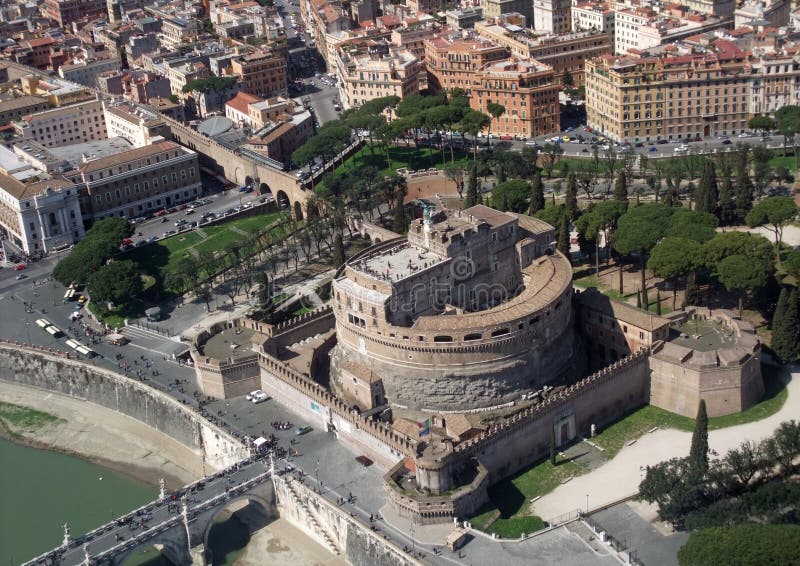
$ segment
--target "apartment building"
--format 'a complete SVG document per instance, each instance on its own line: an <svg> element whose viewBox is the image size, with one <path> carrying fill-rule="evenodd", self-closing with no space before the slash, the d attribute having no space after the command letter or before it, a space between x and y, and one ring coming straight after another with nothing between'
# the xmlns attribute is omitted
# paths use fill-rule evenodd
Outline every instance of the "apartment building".
<svg viewBox="0 0 800 566"><path fill-rule="evenodd" d="M524 26L533 22L534 17L533 8L533 2L530 0L480 0L480 6L483 10L484 18L495 18L504 14L515 13L522 14L525 18L525 22Z"/></svg>
<svg viewBox="0 0 800 566"><path fill-rule="evenodd" d="M435 92L459 88L471 92L478 71L488 64L507 59L508 53L506 48L484 39L477 38L465 39L458 37L450 38L443 36L437 36L425 40L425 60L428 76L428 87Z"/></svg>
<svg viewBox="0 0 800 566"><path fill-rule="evenodd" d="M87 162L80 167L80 177L86 189L83 205L85 214L95 221L112 216L131 218L140 216L144 213L195 199L202 191L197 153L170 141L162 141L151 145L130 150Z"/></svg>
<svg viewBox="0 0 800 566"><path fill-rule="evenodd" d="M29 95L40 96L47 99L51 107L59 107L95 99L96 95L90 90L84 86L65 81L59 78L34 75L27 75L19 79L23 92Z"/></svg>
<svg viewBox="0 0 800 566"><path fill-rule="evenodd" d="M103 0L45 0L44 5L44 12L47 17L56 22L59 27L66 28L73 22L78 21L85 18L91 20L104 17L106 14L106 2Z"/></svg>
<svg viewBox="0 0 800 566"><path fill-rule="evenodd" d="M300 11L302 19L320 54L326 62L328 68L332 68L335 57L335 45L340 39L339 34L350 29L351 22L340 0L300 0Z"/></svg>
<svg viewBox="0 0 800 566"><path fill-rule="evenodd" d="M335 66L341 103L345 109L360 106L370 100L392 95L402 98L419 92L419 76L425 72L420 61L409 51L397 48L387 42L366 39L349 41L338 46Z"/></svg>
<svg viewBox="0 0 800 566"><path fill-rule="evenodd" d="M24 116L21 120L14 123L14 128L22 140L34 140L46 147L54 147L108 138L105 122L102 101L96 100L74 105L44 111Z"/></svg>
<svg viewBox="0 0 800 566"><path fill-rule="evenodd" d="M615 17L615 13L609 2L592 0L587 2L580 2L574 0L571 10L572 28L573 31L595 30L606 33L613 43L614 39Z"/></svg>
<svg viewBox="0 0 800 566"><path fill-rule="evenodd" d="M288 91L287 64L285 53L267 49L233 58L231 62L232 73L240 76L240 90L265 98L281 95L285 95Z"/></svg>
<svg viewBox="0 0 800 566"><path fill-rule="evenodd" d="M419 21L408 23L401 27L396 28L391 31L390 39L392 44L399 48L405 49L410 52L420 61L425 60L425 39L430 38L438 27L435 20L431 18L426 18ZM478 9L476 13L481 13Z"/></svg>
<svg viewBox="0 0 800 566"><path fill-rule="evenodd" d="M170 135L169 127L156 113L139 106L125 102L121 103L104 103L104 115L108 137L121 137L129 141L135 147L143 147Z"/></svg>
<svg viewBox="0 0 800 566"><path fill-rule="evenodd" d="M475 23L483 19L483 9L479 6L472 7L454 10L448 10L446 13L446 24L452 29L471 29L474 27Z"/></svg>
<svg viewBox="0 0 800 566"><path fill-rule="evenodd" d="M97 59L86 58L70 63L66 63L61 65L58 70L59 76L65 80L94 88L97 87L97 77L103 73L108 72L119 71L121 67L119 58L115 57L107 57L109 58Z"/></svg>
<svg viewBox="0 0 800 566"><path fill-rule="evenodd" d="M740 5L734 12L734 27L738 28L744 26L753 25L752 22L768 22L766 25L777 27L786 26L790 20L791 6L796 5L788 0L769 0L765 1L757 0L747 0ZM765 24L755 24L757 27Z"/></svg>
<svg viewBox="0 0 800 566"><path fill-rule="evenodd" d="M748 93L748 106L750 114L774 114L779 108L789 105L800 105L800 59L797 55L777 54L770 54L751 61L751 74L749 78Z"/></svg>
<svg viewBox="0 0 800 566"><path fill-rule="evenodd" d="M50 106L47 100L38 96L22 95L0 101L0 127L15 121L21 120L23 116L47 110Z"/></svg>
<svg viewBox="0 0 800 566"><path fill-rule="evenodd" d="M505 108L504 114L492 120L491 131L496 134L531 137L560 131L560 109L558 95L560 88L555 82L552 67L533 60L522 61L513 58L490 63L476 73L469 105L474 109L488 114L488 104L492 102L502 104Z"/></svg>
<svg viewBox="0 0 800 566"><path fill-rule="evenodd" d="M571 31L571 0L533 0L533 28L539 32L553 34L563 34Z"/></svg>
<svg viewBox="0 0 800 566"><path fill-rule="evenodd" d="M616 141L643 142L661 139L677 139L735 134L747 129L749 80L751 69L746 54L731 41L717 40L700 52L687 51L685 55L676 55L661 49L657 55L646 52L640 56L617 57L608 55L587 61L586 76L586 101L588 124Z"/></svg>
<svg viewBox="0 0 800 566"><path fill-rule="evenodd" d="M656 13L648 8L630 7L624 7L615 11L614 36L614 52L621 55L625 54L631 49L640 49L641 47L639 40L639 28L646 25L656 17Z"/></svg>
<svg viewBox="0 0 800 566"><path fill-rule="evenodd" d="M511 54L522 59L534 59L553 68L555 81L561 85L566 73L571 78L574 86L581 86L584 82L585 61L612 52L612 43L608 35L600 31L592 30L566 33L561 35L540 34L535 30L521 28L508 20L509 14L499 18L484 20L475 24L475 32L481 36L507 48Z"/></svg>

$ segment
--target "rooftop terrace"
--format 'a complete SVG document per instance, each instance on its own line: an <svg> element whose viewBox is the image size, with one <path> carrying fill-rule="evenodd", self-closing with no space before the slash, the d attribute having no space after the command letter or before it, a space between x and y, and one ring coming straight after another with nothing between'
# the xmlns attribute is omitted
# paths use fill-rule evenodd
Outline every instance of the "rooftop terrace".
<svg viewBox="0 0 800 566"><path fill-rule="evenodd" d="M406 243L401 243L395 247L377 252L351 264L353 269L379 279L390 282L400 281L414 274L449 260L429 251L411 246Z"/></svg>
<svg viewBox="0 0 800 566"><path fill-rule="evenodd" d="M736 344L737 338L734 331L717 321L712 319L700 320L696 319L688 321L681 325L671 329L672 343L703 352L732 347Z"/></svg>
<svg viewBox="0 0 800 566"><path fill-rule="evenodd" d="M247 328L239 327L237 328L229 328L212 336L200 349L201 353L205 356L217 359L224 359L241 357L246 355L255 354L250 348L250 340L256 331Z"/></svg>

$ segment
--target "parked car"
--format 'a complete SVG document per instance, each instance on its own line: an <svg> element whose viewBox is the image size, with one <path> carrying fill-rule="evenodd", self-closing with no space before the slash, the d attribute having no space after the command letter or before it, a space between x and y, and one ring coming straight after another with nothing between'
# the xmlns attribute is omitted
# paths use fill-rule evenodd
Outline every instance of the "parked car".
<svg viewBox="0 0 800 566"><path fill-rule="evenodd" d="M372 466L373 462L373 461L367 457L363 455L356 457L355 460L362 465L366 467Z"/></svg>
<svg viewBox="0 0 800 566"><path fill-rule="evenodd" d="M251 398L251 402L254 404L258 404L269 400L270 398L267 394L263 392L260 392L256 394Z"/></svg>
<svg viewBox="0 0 800 566"><path fill-rule="evenodd" d="M20 271L26 269L27 267L27 265L23 263L18 263L20 264L15 265L13 269L16 271Z"/></svg>
<svg viewBox="0 0 800 566"><path fill-rule="evenodd" d="M314 429L311 426L306 425L299 427L295 432L296 435L299 436L303 435L309 432Z"/></svg>

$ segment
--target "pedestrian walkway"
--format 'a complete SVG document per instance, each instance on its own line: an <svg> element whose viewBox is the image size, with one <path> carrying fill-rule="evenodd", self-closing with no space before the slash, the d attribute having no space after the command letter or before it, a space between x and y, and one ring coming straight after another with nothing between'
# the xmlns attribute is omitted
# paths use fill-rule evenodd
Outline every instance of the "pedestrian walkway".
<svg viewBox="0 0 800 566"><path fill-rule="evenodd" d="M692 433L670 429L660 429L643 436L632 445L624 447L614 459L592 472L577 477L536 501L531 511L546 520L576 509L597 509L636 494L643 475L644 468L675 457L688 456ZM788 399L777 413L762 420L709 432L709 448L722 455L746 440L758 441L770 435L781 422L797 418L800 413L800 368L795 364L786 375L789 380L787 385Z"/></svg>

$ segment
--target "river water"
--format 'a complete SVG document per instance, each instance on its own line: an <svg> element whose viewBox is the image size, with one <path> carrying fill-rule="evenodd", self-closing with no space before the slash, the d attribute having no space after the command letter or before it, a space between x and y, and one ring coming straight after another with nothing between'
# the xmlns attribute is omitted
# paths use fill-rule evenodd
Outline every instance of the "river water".
<svg viewBox="0 0 800 566"><path fill-rule="evenodd" d="M63 536L62 525L67 521L73 535L84 533L157 497L158 489L107 468L71 455L19 445L0 438L0 484L3 494L0 504L0 566L15 566L61 544ZM215 563L221 566L233 564L248 539L246 528L235 518L217 524L210 533L210 545L214 551ZM148 547L125 563L131 565L159 566L168 563L153 549Z"/></svg>

